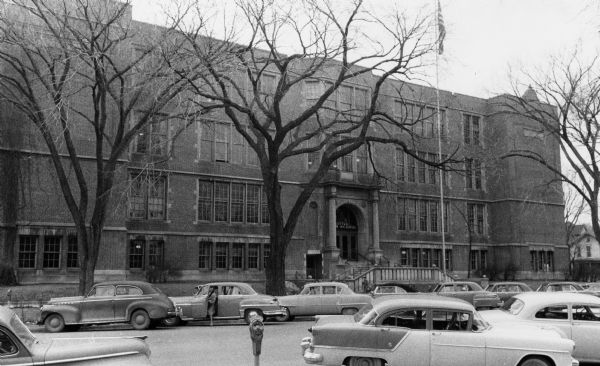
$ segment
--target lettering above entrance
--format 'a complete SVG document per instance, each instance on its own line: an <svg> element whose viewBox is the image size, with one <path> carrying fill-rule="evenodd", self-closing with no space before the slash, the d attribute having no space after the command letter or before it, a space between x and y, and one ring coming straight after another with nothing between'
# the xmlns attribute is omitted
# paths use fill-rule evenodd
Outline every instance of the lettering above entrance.
<svg viewBox="0 0 600 366"><path fill-rule="evenodd" d="M336 215L336 228L343 230L358 230L358 226L354 215L348 208L344 207L337 210Z"/></svg>

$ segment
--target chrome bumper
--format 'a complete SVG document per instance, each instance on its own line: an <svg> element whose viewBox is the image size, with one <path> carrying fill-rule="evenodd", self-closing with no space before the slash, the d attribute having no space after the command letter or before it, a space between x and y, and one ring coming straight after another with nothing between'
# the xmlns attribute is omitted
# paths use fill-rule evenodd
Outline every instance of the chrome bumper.
<svg viewBox="0 0 600 366"><path fill-rule="evenodd" d="M319 354L313 352L312 341L312 337L306 337L302 339L300 346L302 350L302 354L305 362L309 364L317 364L323 362L323 355Z"/></svg>
<svg viewBox="0 0 600 366"><path fill-rule="evenodd" d="M577 360L573 358L572 357L572 361L571 365L574 366L578 366L580 365L578 360Z"/></svg>
<svg viewBox="0 0 600 366"><path fill-rule="evenodd" d="M175 309L175 311L168 311L167 313L167 317L180 317L183 315L183 311L182 311L181 307L176 306Z"/></svg>

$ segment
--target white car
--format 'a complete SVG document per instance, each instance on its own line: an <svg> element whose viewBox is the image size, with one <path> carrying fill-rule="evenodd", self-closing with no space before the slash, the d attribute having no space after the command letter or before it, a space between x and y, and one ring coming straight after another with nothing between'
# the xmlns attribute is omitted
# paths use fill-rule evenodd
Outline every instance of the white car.
<svg viewBox="0 0 600 366"><path fill-rule="evenodd" d="M499 309L482 311L481 315L489 322L493 324L531 324L542 327L559 329L564 335L575 342L575 349L572 356L582 362L600 362L600 348L597 343L600 338L600 298L588 294L561 292L544 293L540 292L529 292L516 295L510 299Z"/></svg>
<svg viewBox="0 0 600 366"><path fill-rule="evenodd" d="M304 338L301 343L302 353L306 363L323 365L374 366L391 365L434 366L449 366L453 365L474 366L574 366L579 364L571 355L575 343L554 331L526 325L506 327L489 325L479 314L471 304L458 299L439 296L406 294L402 296L387 296L376 299L353 316L322 316L310 330L313 336Z"/></svg>

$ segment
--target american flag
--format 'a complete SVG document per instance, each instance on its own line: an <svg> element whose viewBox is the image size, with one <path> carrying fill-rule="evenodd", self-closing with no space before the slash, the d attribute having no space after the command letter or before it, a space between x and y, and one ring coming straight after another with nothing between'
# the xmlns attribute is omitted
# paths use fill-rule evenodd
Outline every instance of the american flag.
<svg viewBox="0 0 600 366"><path fill-rule="evenodd" d="M438 38L438 53L441 54L443 53L444 49L443 43L446 35L446 32L443 18L441 10L441 5L439 0L438 0L437 5L437 16Z"/></svg>

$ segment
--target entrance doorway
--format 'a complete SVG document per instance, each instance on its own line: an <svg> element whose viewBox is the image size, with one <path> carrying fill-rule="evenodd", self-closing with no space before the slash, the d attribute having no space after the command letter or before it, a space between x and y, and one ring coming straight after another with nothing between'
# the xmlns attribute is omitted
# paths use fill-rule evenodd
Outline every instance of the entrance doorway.
<svg viewBox="0 0 600 366"><path fill-rule="evenodd" d="M349 207L343 206L336 210L336 245L339 250L340 248L340 257L347 260L356 261L358 260L358 227L356 217Z"/></svg>
<svg viewBox="0 0 600 366"><path fill-rule="evenodd" d="M322 254L306 254L306 273L307 279L309 276L314 279L322 279Z"/></svg>

